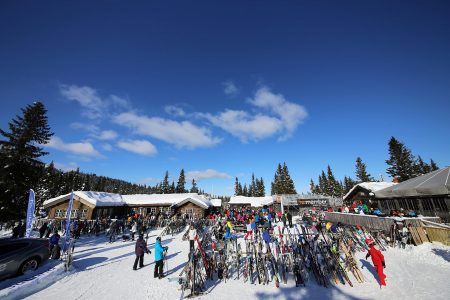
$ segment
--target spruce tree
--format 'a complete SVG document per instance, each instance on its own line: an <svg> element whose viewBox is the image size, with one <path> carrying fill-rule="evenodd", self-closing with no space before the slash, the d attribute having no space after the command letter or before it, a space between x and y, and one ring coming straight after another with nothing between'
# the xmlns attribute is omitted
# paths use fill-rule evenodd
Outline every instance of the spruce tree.
<svg viewBox="0 0 450 300"><path fill-rule="evenodd" d="M313 194L315 193L315 188L316 186L312 178L310 180L310 193Z"/></svg>
<svg viewBox="0 0 450 300"><path fill-rule="evenodd" d="M170 187L168 177L169 179L169 175L168 171L166 171L164 179L162 183L161 184L161 192L164 194L169 194L170 192Z"/></svg>
<svg viewBox="0 0 450 300"><path fill-rule="evenodd" d="M255 196L256 192L256 185L254 173L252 173L252 179L251 183L249 187L249 195L253 197Z"/></svg>
<svg viewBox="0 0 450 300"><path fill-rule="evenodd" d="M190 190L190 193L199 193L199 190L196 183L195 179L192 179L192 186Z"/></svg>
<svg viewBox="0 0 450 300"><path fill-rule="evenodd" d="M176 193L184 193L186 192L185 185L186 181L185 178L184 169L182 169L180 173L176 188Z"/></svg>
<svg viewBox="0 0 450 300"><path fill-rule="evenodd" d="M3 138L0 142L0 183L0 221L10 220L24 217L26 213L29 190L31 188L37 189L40 179L44 176L45 168L45 164L38 159L47 154L41 146L47 144L53 134L48 124L47 111L44 105L40 102L35 102L31 105L28 105L22 109L22 116L16 116L12 121L8 123L9 131L0 129L0 134Z"/></svg>
<svg viewBox="0 0 450 300"><path fill-rule="evenodd" d="M432 160L434 159L431 159L430 162L430 167L431 171L435 171L439 169L438 165Z"/></svg>
<svg viewBox="0 0 450 300"><path fill-rule="evenodd" d="M243 192L242 195L248 197L249 195L248 191L247 186L248 185L244 184Z"/></svg>
<svg viewBox="0 0 450 300"><path fill-rule="evenodd" d="M356 162L356 177L359 182L369 182L374 181L373 177L371 177L371 175L367 173L366 169L366 165L363 163L361 158L359 157L357 157Z"/></svg>
<svg viewBox="0 0 450 300"><path fill-rule="evenodd" d="M416 169L416 173L419 175L422 175L431 172L431 166L424 162L420 155L419 154L417 161L415 165Z"/></svg>
<svg viewBox="0 0 450 300"><path fill-rule="evenodd" d="M255 193L255 197L264 197L265 195L265 188L263 178L261 177L260 179L256 179L255 181L256 189L255 187L256 192Z"/></svg>
<svg viewBox="0 0 450 300"><path fill-rule="evenodd" d="M328 184L327 176L326 176L324 171L322 169L322 172L319 178L319 188L320 194L325 195L327 194L329 189Z"/></svg>
<svg viewBox="0 0 450 300"><path fill-rule="evenodd" d="M240 195L240 189L239 191L240 184L237 176L235 179L235 185L234 192L235 190L234 195L236 196Z"/></svg>
<svg viewBox="0 0 450 300"><path fill-rule="evenodd" d="M407 180L416 176L417 175L416 170L415 163L415 159L410 150L402 143L393 137L392 136L388 144L389 144L389 159L385 161L388 164L387 173L393 177L397 177L400 182Z"/></svg>
<svg viewBox="0 0 450 300"><path fill-rule="evenodd" d="M356 186L356 182L354 181L349 177L345 176L344 179L343 189L343 193L344 195L348 193L353 187L355 184Z"/></svg>
<svg viewBox="0 0 450 300"><path fill-rule="evenodd" d="M292 178L290 176L288 168L286 164L287 163L284 163L283 168L283 175L285 184L284 193L287 194L297 194Z"/></svg>
<svg viewBox="0 0 450 300"><path fill-rule="evenodd" d="M328 164L327 171L327 178L328 186L326 191L326 195L334 197L337 197L339 194L339 185L335 178L333 174L330 166Z"/></svg>

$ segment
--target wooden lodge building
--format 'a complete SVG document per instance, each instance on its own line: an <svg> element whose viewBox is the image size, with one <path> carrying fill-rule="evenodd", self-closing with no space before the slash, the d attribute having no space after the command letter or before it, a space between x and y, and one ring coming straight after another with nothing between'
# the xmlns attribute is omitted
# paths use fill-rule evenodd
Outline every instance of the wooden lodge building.
<svg viewBox="0 0 450 300"><path fill-rule="evenodd" d="M185 216L191 219L195 217L202 217L211 206L211 202L205 197L196 193L172 194L150 194L122 195L110 193L90 191L75 191L73 194L73 202L72 206L71 217L75 218L91 220L103 217L122 217L127 215L136 213L144 216L150 214L157 215L162 213L167 215L178 214ZM48 219L62 219L67 217L67 212L71 193L47 200L43 204L44 208L48 210Z"/></svg>
<svg viewBox="0 0 450 300"><path fill-rule="evenodd" d="M354 202L358 203L361 201L369 206L369 202L373 197L375 192L392 186L397 183L391 182L363 182L355 185L343 198L344 204L350 205Z"/></svg>
<svg viewBox="0 0 450 300"><path fill-rule="evenodd" d="M416 177L384 189L374 192L374 196L380 208L386 211L393 209L398 209L411 210L424 216L440 217L445 222L450 223L450 166Z"/></svg>

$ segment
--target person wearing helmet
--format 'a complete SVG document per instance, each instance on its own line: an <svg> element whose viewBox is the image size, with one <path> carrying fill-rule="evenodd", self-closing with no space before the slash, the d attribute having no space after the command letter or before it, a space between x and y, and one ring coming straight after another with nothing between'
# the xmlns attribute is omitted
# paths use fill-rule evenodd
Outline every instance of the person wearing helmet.
<svg viewBox="0 0 450 300"><path fill-rule="evenodd" d="M366 256L366 261L370 256L372 259L372 261L376 270L378 274L380 286L386 286L386 281L385 283L386 276L382 270L386 267L384 257L380 250L376 249L374 241L370 239L366 239L366 244L368 245L369 249L369 250Z"/></svg>

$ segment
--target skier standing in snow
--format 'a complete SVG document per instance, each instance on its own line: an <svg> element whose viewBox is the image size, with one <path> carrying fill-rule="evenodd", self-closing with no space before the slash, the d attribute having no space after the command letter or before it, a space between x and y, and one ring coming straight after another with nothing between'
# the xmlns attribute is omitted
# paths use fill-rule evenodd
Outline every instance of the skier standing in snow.
<svg viewBox="0 0 450 300"><path fill-rule="evenodd" d="M144 254L147 253L152 253L148 250L146 241L143 239L143 235L140 234L139 237L136 242L135 246L135 250L136 258L133 266L133 270L137 270L137 267L139 261L139 266L141 269L144 265Z"/></svg>
<svg viewBox="0 0 450 300"><path fill-rule="evenodd" d="M195 250L195 239L197 235L197 232L193 225L190 225L189 234L188 232L189 240L190 244L189 251L190 252Z"/></svg>
<svg viewBox="0 0 450 300"><path fill-rule="evenodd" d="M366 261L370 256L372 259L372 261L376 270L378 274L380 286L386 286L385 279L386 279L386 275L384 273L382 269L386 267L384 257L380 250L376 249L374 241L370 239L367 239L366 242L369 248L369 250L366 256Z"/></svg>
<svg viewBox="0 0 450 300"><path fill-rule="evenodd" d="M131 237L133 242L135 239L135 234L137 231L137 222L134 222L132 227L130 231L131 233Z"/></svg>
<svg viewBox="0 0 450 300"><path fill-rule="evenodd" d="M244 238L245 241L250 235L251 240L252 238L252 232L253 234L252 225L253 219L251 218L249 218L247 223L246 226L246 234Z"/></svg>
<svg viewBox="0 0 450 300"><path fill-rule="evenodd" d="M154 248L155 256L154 278L158 277L160 279L164 277L163 271L164 257L164 252L168 251L168 246L162 247L161 242L161 237L157 237Z"/></svg>

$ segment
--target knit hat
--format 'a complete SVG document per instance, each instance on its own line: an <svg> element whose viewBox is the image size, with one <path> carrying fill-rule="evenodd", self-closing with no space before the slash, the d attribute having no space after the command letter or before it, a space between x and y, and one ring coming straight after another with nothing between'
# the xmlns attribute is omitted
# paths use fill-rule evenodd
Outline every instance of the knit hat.
<svg viewBox="0 0 450 300"><path fill-rule="evenodd" d="M370 239L366 239L365 241L368 246L372 245L373 243L374 245L374 241Z"/></svg>

